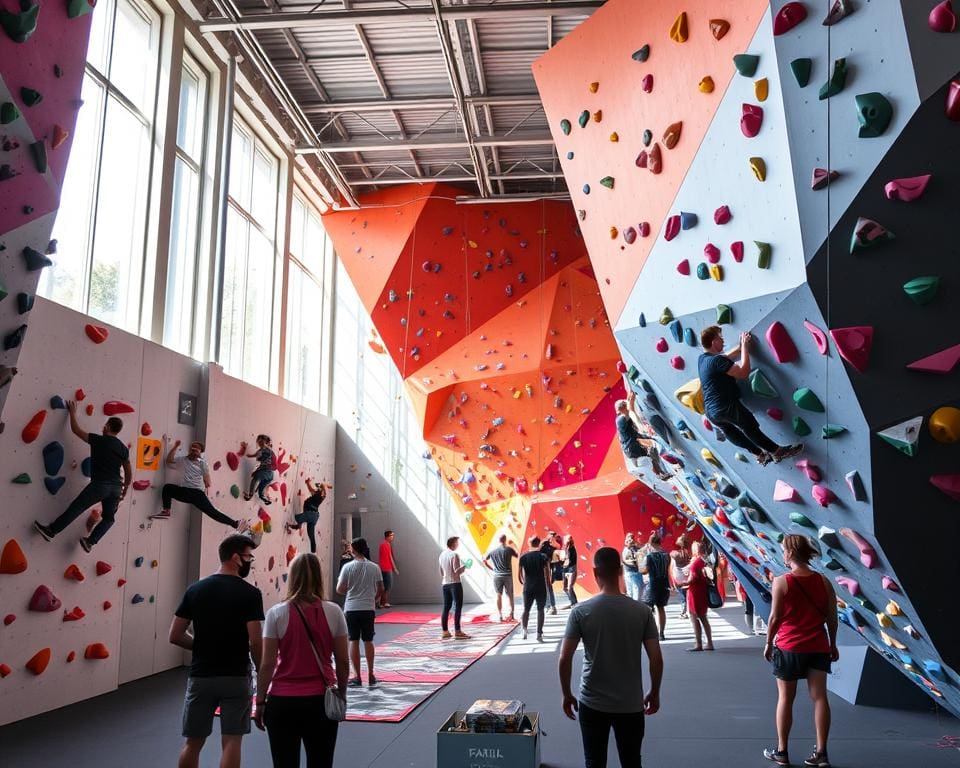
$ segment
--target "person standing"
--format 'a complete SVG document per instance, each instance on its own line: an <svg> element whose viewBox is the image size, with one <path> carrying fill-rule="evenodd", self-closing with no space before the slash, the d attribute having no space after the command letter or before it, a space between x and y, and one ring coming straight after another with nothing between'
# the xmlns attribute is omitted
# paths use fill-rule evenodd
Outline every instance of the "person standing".
<svg viewBox="0 0 960 768"><path fill-rule="evenodd" d="M197 581L187 589L176 611L169 630L169 642L192 652L192 656L183 713L183 735L186 741L179 758L178 768L198 768L201 749L212 730L215 711L219 706L222 749L221 768L236 768L240 766L242 737L250 731L252 697L251 674L251 652L254 668L258 667L261 656L261 623L264 617L261 591L243 580L249 575L254 558L255 542L247 536L233 533L221 542L218 549L220 567L217 573Z"/></svg>
<svg viewBox="0 0 960 768"><path fill-rule="evenodd" d="M652 613L648 606L630 599L619 591L621 564L617 550L603 546L594 554L593 571L600 593L573 608L568 619L560 652L558 668L563 698L562 707L566 716L573 720L578 712L586 768L606 768L610 728L614 733L621 766L625 768L640 768L646 715L654 715L659 709L659 695L663 670L663 660ZM585 645L579 698L574 696L571 689L572 663L576 649L581 642ZM647 656L651 684L645 696L642 665L644 650Z"/></svg>
<svg viewBox="0 0 960 768"><path fill-rule="evenodd" d="M395 577L399 574L393 550L394 531L387 529L384 533L384 538L379 547L379 563L384 587L382 596L377 607L384 608L392 607L389 601L389 594L392 589Z"/></svg>
<svg viewBox="0 0 960 768"><path fill-rule="evenodd" d="M573 537L570 533L564 537L563 548L563 589L568 598L569 602L566 608L569 609L576 605L578 601L575 591L575 586L578 575L578 556Z"/></svg>
<svg viewBox="0 0 960 768"><path fill-rule="evenodd" d="M100 521L87 536L79 538L83 550L89 553L113 525L120 501L125 497L133 478L128 449L117 436L124 426L122 420L115 416L108 418L99 435L83 429L76 418L77 404L72 400L67 403L70 427L74 435L90 445L90 481L70 504L65 511L48 526L34 520L33 527L46 541L50 541L72 523L87 509L99 502L102 510ZM121 482L121 468L124 474Z"/></svg>
<svg viewBox="0 0 960 768"><path fill-rule="evenodd" d="M521 619L523 640L527 639L530 608L536 602L537 610L537 642L543 642L544 611L547 595L551 590L549 585L552 576L549 557L545 554L539 537L534 536L529 539L529 551L519 558L518 576L522 586L523 608Z"/></svg>
<svg viewBox="0 0 960 768"><path fill-rule="evenodd" d="M514 621L514 588L512 568L512 560L518 557L517 551L508 545L506 533L499 537L500 546L488 553L484 558L483 562L484 566L493 571L493 581L497 596L496 600L499 618L501 622L505 621L502 608L502 596L505 591L509 602L509 617L505 620L510 622Z"/></svg>
<svg viewBox="0 0 960 768"><path fill-rule="evenodd" d="M675 541L676 548L670 552L674 573L674 582L679 589L681 597L681 610L679 618L683 619L688 617L687 594L686 582L688 575L688 570L692 557L691 550L688 545L686 534L677 537Z"/></svg>
<svg viewBox="0 0 960 768"><path fill-rule="evenodd" d="M547 559L549 574L546 585L546 596L549 600L551 608L550 609L551 615L557 615L556 602L553 586L553 581L562 581L562 564L557 553L559 545L556 541L558 534L552 531L548 531L548 535L540 542L540 550Z"/></svg>
<svg viewBox="0 0 960 768"><path fill-rule="evenodd" d="M624 577L627 596L635 600L640 600L644 590L643 576L640 572L638 558L639 553L635 538L633 533L627 533L625 539L621 557L624 569Z"/></svg>
<svg viewBox="0 0 960 768"><path fill-rule="evenodd" d="M341 553L339 558L338 575L346 564L354 560L354 558L350 541L346 540L342 540L341 545Z"/></svg>
<svg viewBox="0 0 960 768"><path fill-rule="evenodd" d="M162 500L162 507L160 511L150 515L149 519L163 520L170 518L172 499L191 505L215 521L239 530L242 522L233 519L222 513L213 506L207 494L208 490L211 486L209 467L203 455L205 445L199 441L192 442L187 453L178 455L177 451L181 444L181 440L176 440L167 455L165 464L169 467L181 471L181 484L168 483L163 485L161 492ZM162 439L168 439L165 434Z"/></svg>
<svg viewBox="0 0 960 768"><path fill-rule="evenodd" d="M659 626L659 640L665 640L666 613L665 608L670 599L671 579L671 557L661 549L662 540L659 533L655 532L650 535L648 541L649 551L640 566L641 573L647 576L647 586L643 594L642 601L652 609L656 607Z"/></svg>
<svg viewBox="0 0 960 768"><path fill-rule="evenodd" d="M374 672L375 648L374 644L375 628L375 607L383 592L383 584L380 570L376 563L371 562L369 548L365 539L357 538L350 543L354 559L342 566L336 589L337 593L346 596L344 611L348 630L349 654L354 675L347 683L352 687L362 686L360 660L360 640L364 642L364 652L366 660L369 686L374 687L379 684Z"/></svg>
<svg viewBox="0 0 960 768"><path fill-rule="evenodd" d="M300 529L301 525L306 524L311 553L316 553L316 544L315 531L319 518L319 508L326 497L327 490L332 489L332 485L326 482L315 485L310 478L306 478L305 482L310 495L303 503L302 512L294 516L295 523L285 523L285 528L288 533Z"/></svg>
<svg viewBox="0 0 960 768"><path fill-rule="evenodd" d="M263 655L258 674L255 724L268 733L274 768L298 768L302 743L309 768L332 768L339 722L328 719L324 704L325 691L331 686L344 702L349 671L347 626L343 612L335 603L325 601L321 563L314 553L297 555L291 563L286 598L267 612L263 632Z"/></svg>
<svg viewBox="0 0 960 768"><path fill-rule="evenodd" d="M687 611L694 631L695 639L695 646L686 650L693 652L699 652L704 650L702 635L706 635L706 651L714 650L712 638L712 629L707 615L708 611L708 567L712 575L712 567L708 565L708 559L712 552L712 546L704 539L693 544L693 556L688 568L686 581L682 583L686 590Z"/></svg>
<svg viewBox="0 0 960 768"><path fill-rule="evenodd" d="M441 624L442 630L441 639L448 639L452 637L459 639L469 639L470 636L461 631L461 618L463 603L463 589L461 581L461 576L468 566L462 563L456 551L459 545L459 537L453 536L447 539L447 547L439 557L439 571L442 583L443 609L441 616ZM452 608L454 612L454 634L449 633L449 615Z"/></svg>
<svg viewBox="0 0 960 768"><path fill-rule="evenodd" d="M774 579L764 658L773 664L773 674L777 678L778 696L776 719L778 744L776 748L763 750L766 758L781 765L789 765L788 742L793 720L792 708L799 679L806 679L809 694L813 702L816 739L815 751L804 761L804 765L816 768L830 768L827 747L831 719L826 680L832 663L840 659L836 640L838 625L836 597L830 580L810 568L809 562L817 554L814 545L804 535L787 534L781 545L785 563L791 571Z"/></svg>

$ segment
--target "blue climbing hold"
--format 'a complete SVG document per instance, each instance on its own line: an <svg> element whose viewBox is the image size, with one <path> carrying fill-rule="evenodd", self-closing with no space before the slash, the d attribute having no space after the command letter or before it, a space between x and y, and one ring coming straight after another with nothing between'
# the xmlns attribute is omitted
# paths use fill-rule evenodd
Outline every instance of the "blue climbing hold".
<svg viewBox="0 0 960 768"><path fill-rule="evenodd" d="M50 476L56 475L62 467L64 459L64 450L62 445L57 441L53 441L44 446L42 453L43 461L46 474Z"/></svg>
<svg viewBox="0 0 960 768"><path fill-rule="evenodd" d="M44 477L44 485L51 495L56 495L57 493L66 481L66 477Z"/></svg>
<svg viewBox="0 0 960 768"><path fill-rule="evenodd" d="M639 317L638 322L639 327L643 328L646 327L646 321L645 316L642 312Z"/></svg>
<svg viewBox="0 0 960 768"><path fill-rule="evenodd" d="M680 212L681 228L683 230L688 230L694 227L698 222L698 218L695 213L685 212Z"/></svg>
<svg viewBox="0 0 960 768"><path fill-rule="evenodd" d="M145 598L140 594L136 593L131 600L131 604L138 604L144 602Z"/></svg>
<svg viewBox="0 0 960 768"><path fill-rule="evenodd" d="M50 400L50 406L52 410L66 409L66 404L63 398L58 395L53 395Z"/></svg>
<svg viewBox="0 0 960 768"><path fill-rule="evenodd" d="M88 478L91 476L91 459L88 455L81 463L80 468L83 475Z"/></svg>
<svg viewBox="0 0 960 768"><path fill-rule="evenodd" d="M144 561L144 556L140 556L134 559L134 566L138 568L142 566Z"/></svg>
<svg viewBox="0 0 960 768"><path fill-rule="evenodd" d="M675 319L671 322L670 322L668 327L674 338L679 344L683 339L684 330L679 320Z"/></svg>
<svg viewBox="0 0 960 768"><path fill-rule="evenodd" d="M692 347L696 348L698 345L696 335L693 329L688 326L684 331L684 339L685 343Z"/></svg>

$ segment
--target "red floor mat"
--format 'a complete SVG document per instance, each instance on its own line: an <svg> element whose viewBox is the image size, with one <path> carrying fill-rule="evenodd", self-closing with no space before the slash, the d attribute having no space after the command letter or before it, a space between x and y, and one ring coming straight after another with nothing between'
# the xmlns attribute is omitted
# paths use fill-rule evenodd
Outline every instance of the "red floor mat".
<svg viewBox="0 0 960 768"><path fill-rule="evenodd" d="M425 624L439 619L441 615L434 613L413 612L401 611L398 610L385 613L377 614L375 621L379 623L406 624Z"/></svg>

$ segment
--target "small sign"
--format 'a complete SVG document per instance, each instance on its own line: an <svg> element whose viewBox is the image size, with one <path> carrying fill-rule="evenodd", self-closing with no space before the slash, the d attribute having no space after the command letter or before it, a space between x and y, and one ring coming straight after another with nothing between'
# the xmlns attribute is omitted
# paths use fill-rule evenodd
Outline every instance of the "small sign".
<svg viewBox="0 0 960 768"><path fill-rule="evenodd" d="M195 426L197 403L197 397L195 396L180 392L178 402L178 423L184 425L191 426Z"/></svg>

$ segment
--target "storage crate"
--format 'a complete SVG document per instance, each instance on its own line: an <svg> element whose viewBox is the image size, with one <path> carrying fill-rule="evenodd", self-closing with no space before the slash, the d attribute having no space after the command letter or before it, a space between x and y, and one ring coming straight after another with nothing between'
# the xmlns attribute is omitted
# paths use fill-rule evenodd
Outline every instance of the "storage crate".
<svg viewBox="0 0 960 768"><path fill-rule="evenodd" d="M474 733L470 731L449 730L465 718L465 712L459 711L452 714L437 732L437 768L540 768L539 718L537 712L526 712L525 717L530 720L531 727L528 733Z"/></svg>

